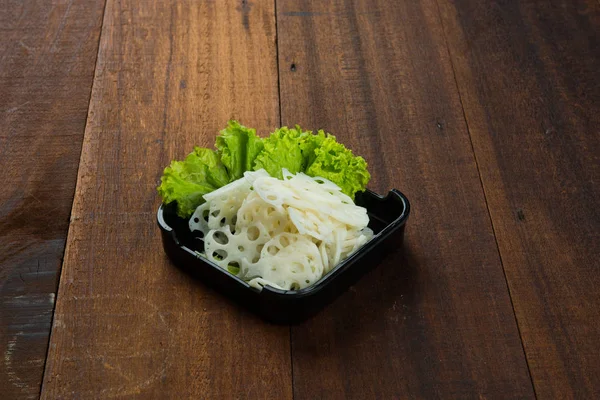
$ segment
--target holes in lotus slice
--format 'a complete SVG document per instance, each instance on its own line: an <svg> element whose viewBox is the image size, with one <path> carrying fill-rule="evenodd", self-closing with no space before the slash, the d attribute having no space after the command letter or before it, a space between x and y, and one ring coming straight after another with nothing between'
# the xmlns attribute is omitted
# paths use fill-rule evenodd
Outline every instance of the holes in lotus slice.
<svg viewBox="0 0 600 400"><path fill-rule="evenodd" d="M211 255L212 258L218 261L223 261L227 259L228 257L228 252L222 249L219 249L212 252Z"/></svg>
<svg viewBox="0 0 600 400"><path fill-rule="evenodd" d="M227 235L224 232L220 231L215 231L213 235L213 239L219 244L223 245L227 245L229 243L229 239Z"/></svg>
<svg viewBox="0 0 600 400"><path fill-rule="evenodd" d="M208 225L208 216L210 205L207 203L205 203L196 208L188 223L191 232L197 231L201 232L203 236L207 236L206 235L210 229Z"/></svg>
<svg viewBox="0 0 600 400"><path fill-rule="evenodd" d="M240 271L240 265L238 262L234 261L230 263L229 262L227 269L228 271L234 275L238 275Z"/></svg>
<svg viewBox="0 0 600 400"><path fill-rule="evenodd" d="M254 192L249 195L240 208L238 212L238 218L236 226L236 230L251 226L255 221L259 221L267 230L271 238L278 234L285 231L290 228L290 221L285 209L276 207L264 201L257 193Z"/></svg>
<svg viewBox="0 0 600 400"><path fill-rule="evenodd" d="M246 229L246 235L249 241L256 241L259 237L260 236L260 232L258 228L255 226L251 226Z"/></svg>
<svg viewBox="0 0 600 400"><path fill-rule="evenodd" d="M190 219L190 226L205 228L205 247L207 258L250 283L254 287L261 288L266 284L286 290L300 289L313 284L372 237L372 232L366 228L368 217L364 208L356 206L335 184L323 178L314 179L302 174L293 175L283 170L284 181L269 177L264 171L255 173L247 171L243 184L230 184L206 196L207 203L196 210L195 219Z"/></svg>
<svg viewBox="0 0 600 400"><path fill-rule="evenodd" d="M322 277L323 271L323 266L318 248L310 239L298 234L282 233L267 242L261 252L261 256L259 261L251 266L249 274L257 274L267 281L271 282L284 289L289 290L302 289L316 282Z"/></svg>
<svg viewBox="0 0 600 400"><path fill-rule="evenodd" d="M209 205L208 226L211 229L216 229L228 225L235 227L237 215L239 209L251 191L251 185L246 179L240 179L203 196Z"/></svg>
<svg viewBox="0 0 600 400"><path fill-rule="evenodd" d="M265 229L260 223L247 228L243 228L236 232L232 233L229 226L209 231L205 239L205 250L209 259L226 270L231 263L236 263L239 267L237 275L241 277L245 277L250 269L250 266L258 261L264 245L269 239L268 234ZM218 252L225 251L226 255Z"/></svg>

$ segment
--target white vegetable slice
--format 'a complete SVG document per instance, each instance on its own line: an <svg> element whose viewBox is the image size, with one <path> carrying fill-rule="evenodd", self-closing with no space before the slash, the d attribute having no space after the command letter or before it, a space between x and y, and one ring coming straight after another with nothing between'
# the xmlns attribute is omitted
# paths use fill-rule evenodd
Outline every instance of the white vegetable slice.
<svg viewBox="0 0 600 400"><path fill-rule="evenodd" d="M249 278L260 277L266 282L274 284L273 286L287 290L304 288L317 282L323 276L323 265L317 246L303 235L297 234L283 233L278 235L265 244L262 250L260 259L256 264L251 264L246 276Z"/></svg>
<svg viewBox="0 0 600 400"><path fill-rule="evenodd" d="M210 211L210 203L206 202L197 208L191 217L189 221L189 228L191 232L198 231L202 232L204 238L210 229L208 223Z"/></svg>
<svg viewBox="0 0 600 400"><path fill-rule="evenodd" d="M189 223L190 229L205 233L205 250L207 258L225 269L232 265L240 268L238 276L259 289L266 285L286 290L303 288L313 284L372 238L373 233L367 226L369 221L366 209L358 206L333 183L323 178L313 178L301 173L294 175L283 169L284 180L279 180L271 177L263 170L245 173L244 177L204 196L207 202L197 208Z"/></svg>
<svg viewBox="0 0 600 400"><path fill-rule="evenodd" d="M234 235L231 231L229 226L209 231L205 238L205 252L208 259L218 265L225 269L232 264L240 268L238 276L245 277L251 264L259 261L264 244L270 240L270 236L262 224L257 223L249 227L245 227L239 230Z"/></svg>
<svg viewBox="0 0 600 400"><path fill-rule="evenodd" d="M257 171L248 171L244 173L244 178L232 182L214 191L203 196L206 202L197 208L190 220L189 225L191 231L201 231L205 236L210 229L217 229L226 225L230 225L235 226L237 213L244 200L251 192L252 185L257 178L269 176L266 170L262 169Z"/></svg>
<svg viewBox="0 0 600 400"><path fill-rule="evenodd" d="M368 224L368 217L365 209L354 204L350 198L342 193L340 188L336 186L334 191L331 187L334 183L322 184L317 183L315 179L324 179L322 178L312 178L300 173L288 179L283 180L267 177L257 179L254 183L254 189L264 201L277 207L289 206L301 211L313 210L316 215L330 217L342 223L355 227L362 228Z"/></svg>
<svg viewBox="0 0 600 400"><path fill-rule="evenodd" d="M269 174L263 169L259 169L261 170L253 171L248 171L244 172L244 178L248 183L253 184L255 180L261 177L269 177Z"/></svg>
<svg viewBox="0 0 600 400"><path fill-rule="evenodd" d="M276 207L264 201L256 192L252 192L247 196L239 210L237 215L236 230L240 228L250 226L258 220L266 229L271 237L283 232L297 232L297 230L292 222L286 211L283 207Z"/></svg>

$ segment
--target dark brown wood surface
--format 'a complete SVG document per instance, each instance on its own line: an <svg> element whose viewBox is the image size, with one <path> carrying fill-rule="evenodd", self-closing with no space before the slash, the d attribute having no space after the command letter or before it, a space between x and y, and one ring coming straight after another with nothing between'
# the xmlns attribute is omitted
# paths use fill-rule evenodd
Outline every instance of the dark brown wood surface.
<svg viewBox="0 0 600 400"><path fill-rule="evenodd" d="M491 1L458 1L453 2L439 1L459 89L479 166L491 216L536 392L539 398L566 398L591 399L600 397L600 215L598 211L600 195L600 10L600 3L594 0L527 2L509 2L503 6Z"/></svg>
<svg viewBox="0 0 600 400"><path fill-rule="evenodd" d="M196 145L212 146L215 135L231 117L266 132L279 124L274 7L272 0L243 3L231 1L200 2L194 1L162 2L109 0L106 8L98 60L80 166L43 387L42 398L165 398L292 398L289 327L271 325L229 303L171 264L162 250L155 212L160 201L155 190L163 169L171 159L184 157Z"/></svg>
<svg viewBox="0 0 600 400"><path fill-rule="evenodd" d="M370 1L278 1L278 28L282 117L284 125L298 123L311 128L326 127L366 158L374 172L372 187L383 194L392 188L400 188L414 204L403 251L396 253L319 316L291 331L295 399L334 398L533 398L533 391L473 154L435 1L406 2Z"/></svg>
<svg viewBox="0 0 600 400"><path fill-rule="evenodd" d="M600 310L598 181L600 174L600 4L597 0L506 2L483 1L285 0L170 1L106 0L59 0L51 2L9 1L0 4L0 182L5 182L0 204L0 398L36 398L42 389L42 398L421 398L598 398L600 394ZM156 187L165 164L190 152L193 145L209 146L230 117L266 133L281 124L327 129L368 161L373 178L368 187L383 194L394 186L407 194L413 205L404 246L313 319L294 327L268 325L173 267L162 251L154 214L159 202ZM55 299L56 305L48 354L48 336Z"/></svg>
<svg viewBox="0 0 600 400"><path fill-rule="evenodd" d="M2 187L0 196L0 399L35 398L39 396L47 349L55 297L68 227L89 100L93 78L103 11L103 1L9 1L0 3L0 180Z"/></svg>

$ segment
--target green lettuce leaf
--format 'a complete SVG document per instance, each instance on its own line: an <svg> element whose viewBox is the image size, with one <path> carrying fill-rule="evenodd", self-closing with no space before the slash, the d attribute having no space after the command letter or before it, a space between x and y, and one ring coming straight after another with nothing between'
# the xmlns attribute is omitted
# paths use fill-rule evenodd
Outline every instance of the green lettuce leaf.
<svg viewBox="0 0 600 400"><path fill-rule="evenodd" d="M173 161L169 166L165 168L158 191L163 200L163 203L168 204L174 201L177 201L177 214L182 217L187 217L193 213L197 207L204 202L203 195L215 190L229 182L229 178L226 170L215 151L208 149L196 147L193 152L186 157L184 161Z"/></svg>
<svg viewBox="0 0 600 400"><path fill-rule="evenodd" d="M206 148L194 147L194 153L198 158L206 167L206 172L205 176L208 183L217 188L224 186L230 182L227 170L221 161L216 151Z"/></svg>
<svg viewBox="0 0 600 400"><path fill-rule="evenodd" d="M221 161L228 171L230 182L238 179L242 177L244 172L253 169L257 155L263 150L263 142L261 138L256 135L256 131L240 124L236 121L229 121L227 128L221 131L217 137L215 146L218 150Z"/></svg>
<svg viewBox="0 0 600 400"><path fill-rule="evenodd" d="M304 131L298 126L291 129L284 127L278 129L264 140L257 136L255 130L246 127L235 121L229 121L227 128L221 131L216 140L217 151L198 147L182 161L173 161L164 171L158 191L166 205L176 201L178 215L185 218L192 214L204 201L203 195L242 177L245 171L264 168L271 176L282 179L282 169L285 168L292 173L303 172L310 176L320 176L329 180L340 186L343 192L353 198L357 191L364 191L370 178L365 160L361 157L355 157L349 149L337 142L335 136L328 134L321 130L316 135L309 131Z"/></svg>
<svg viewBox="0 0 600 400"><path fill-rule="evenodd" d="M310 148L310 152L306 154L308 163L304 172L308 175L314 177L319 176L327 179L338 185L343 190L341 191L354 199L355 192L364 191L371 177L367 169L367 163L362 157L353 155L352 151L348 149L342 144L337 142L335 136L329 134L325 135L321 130L318 135L313 136L319 144Z"/></svg>
<svg viewBox="0 0 600 400"><path fill-rule="evenodd" d="M367 164L363 158L354 156L352 152L342 144L337 142L335 136L328 134L321 130L316 135L309 131L304 131L297 125L293 130L286 127L279 128L268 138L264 140L264 150L257 156L254 168L256 170L263 168L272 176L282 179L282 168L286 168L292 173L303 172L310 176L320 176L329 180L340 186L343 192L353 198L356 192L365 190L367 184L370 179L370 175L367 170Z"/></svg>
<svg viewBox="0 0 600 400"><path fill-rule="evenodd" d="M327 136L323 130L319 130L316 135L311 134L306 136L303 141L299 144L304 158L304 162L303 171L305 171L315 160L317 156L316 155L315 150L320 147L327 137ZM309 131L308 133L313 133Z"/></svg>
<svg viewBox="0 0 600 400"><path fill-rule="evenodd" d="M282 171L284 167L292 173L303 172L306 166L306 159L303 154L301 147L309 136L312 136L310 131L304 132L298 127L291 129L284 127L276 130L269 137L264 140L264 148L261 153L257 156L254 170L264 169L272 176L283 180Z"/></svg>

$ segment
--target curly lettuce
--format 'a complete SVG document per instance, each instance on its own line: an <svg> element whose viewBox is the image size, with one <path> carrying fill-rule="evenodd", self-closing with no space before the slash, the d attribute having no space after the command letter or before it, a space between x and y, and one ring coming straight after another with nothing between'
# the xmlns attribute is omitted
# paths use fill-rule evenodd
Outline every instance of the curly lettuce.
<svg viewBox="0 0 600 400"><path fill-rule="evenodd" d="M298 127L291 129L284 127L276 130L269 137L264 140L264 148L261 153L257 156L254 170L264 169L272 176L283 180L282 171L283 167L293 174L304 171L306 167L306 161L302 151L302 144L310 134L310 132L304 132Z"/></svg>
<svg viewBox="0 0 600 400"><path fill-rule="evenodd" d="M304 172L308 175L314 177L319 176L327 179L338 185L342 190L342 192L353 198L357 191L364 191L371 177L367 169L367 163L362 157L353 155L352 151L348 149L342 144L336 141L335 136L329 134L325 137L324 133L320 131L318 136L315 137L318 143L307 155L309 162Z"/></svg>
<svg viewBox="0 0 600 400"><path fill-rule="evenodd" d="M204 203L204 195L242 177L245 171L264 169L272 176L281 179L283 167L292 173L303 172L310 176L321 176L339 185L343 192L353 198L356 192L365 190L370 177L365 160L361 157L356 156L333 136L321 130L314 134L310 131L304 131L298 126L291 128L283 127L276 130L265 140L258 137L255 130L244 126L235 121L229 121L228 126L217 135L215 146L217 150L195 147L193 152L182 161L173 161L164 171L158 191L165 205L176 201L178 215L184 218L189 217L199 205Z"/></svg>
<svg viewBox="0 0 600 400"><path fill-rule="evenodd" d="M226 169L216 152L213 150L197 147L195 147L194 152L190 153L183 161L173 161L169 166L165 168L158 191L162 198L164 203L168 204L175 201L177 204L177 214L182 217L187 217L195 211L196 207L204 202L203 195L229 183L229 177Z"/></svg>
<svg viewBox="0 0 600 400"><path fill-rule="evenodd" d="M263 149L263 142L261 138L257 136L255 130L244 126L235 121L229 121L227 128L221 131L219 136L217 137L215 146L218 150L222 162L228 170L230 181L236 180L242 177L244 172L253 169L255 161L258 155Z"/></svg>
<svg viewBox="0 0 600 400"><path fill-rule="evenodd" d="M263 168L272 176L282 179L282 168L286 169L292 173L303 172L312 177L321 176L339 185L343 192L353 198L356 192L365 190L367 184L370 179L366 161L361 157L354 156L352 152L336 140L335 136L328 134L321 130L316 135L309 131L304 131L297 125L293 130L286 127L278 129L268 138L264 140L264 149L256 158L255 170Z"/></svg>

